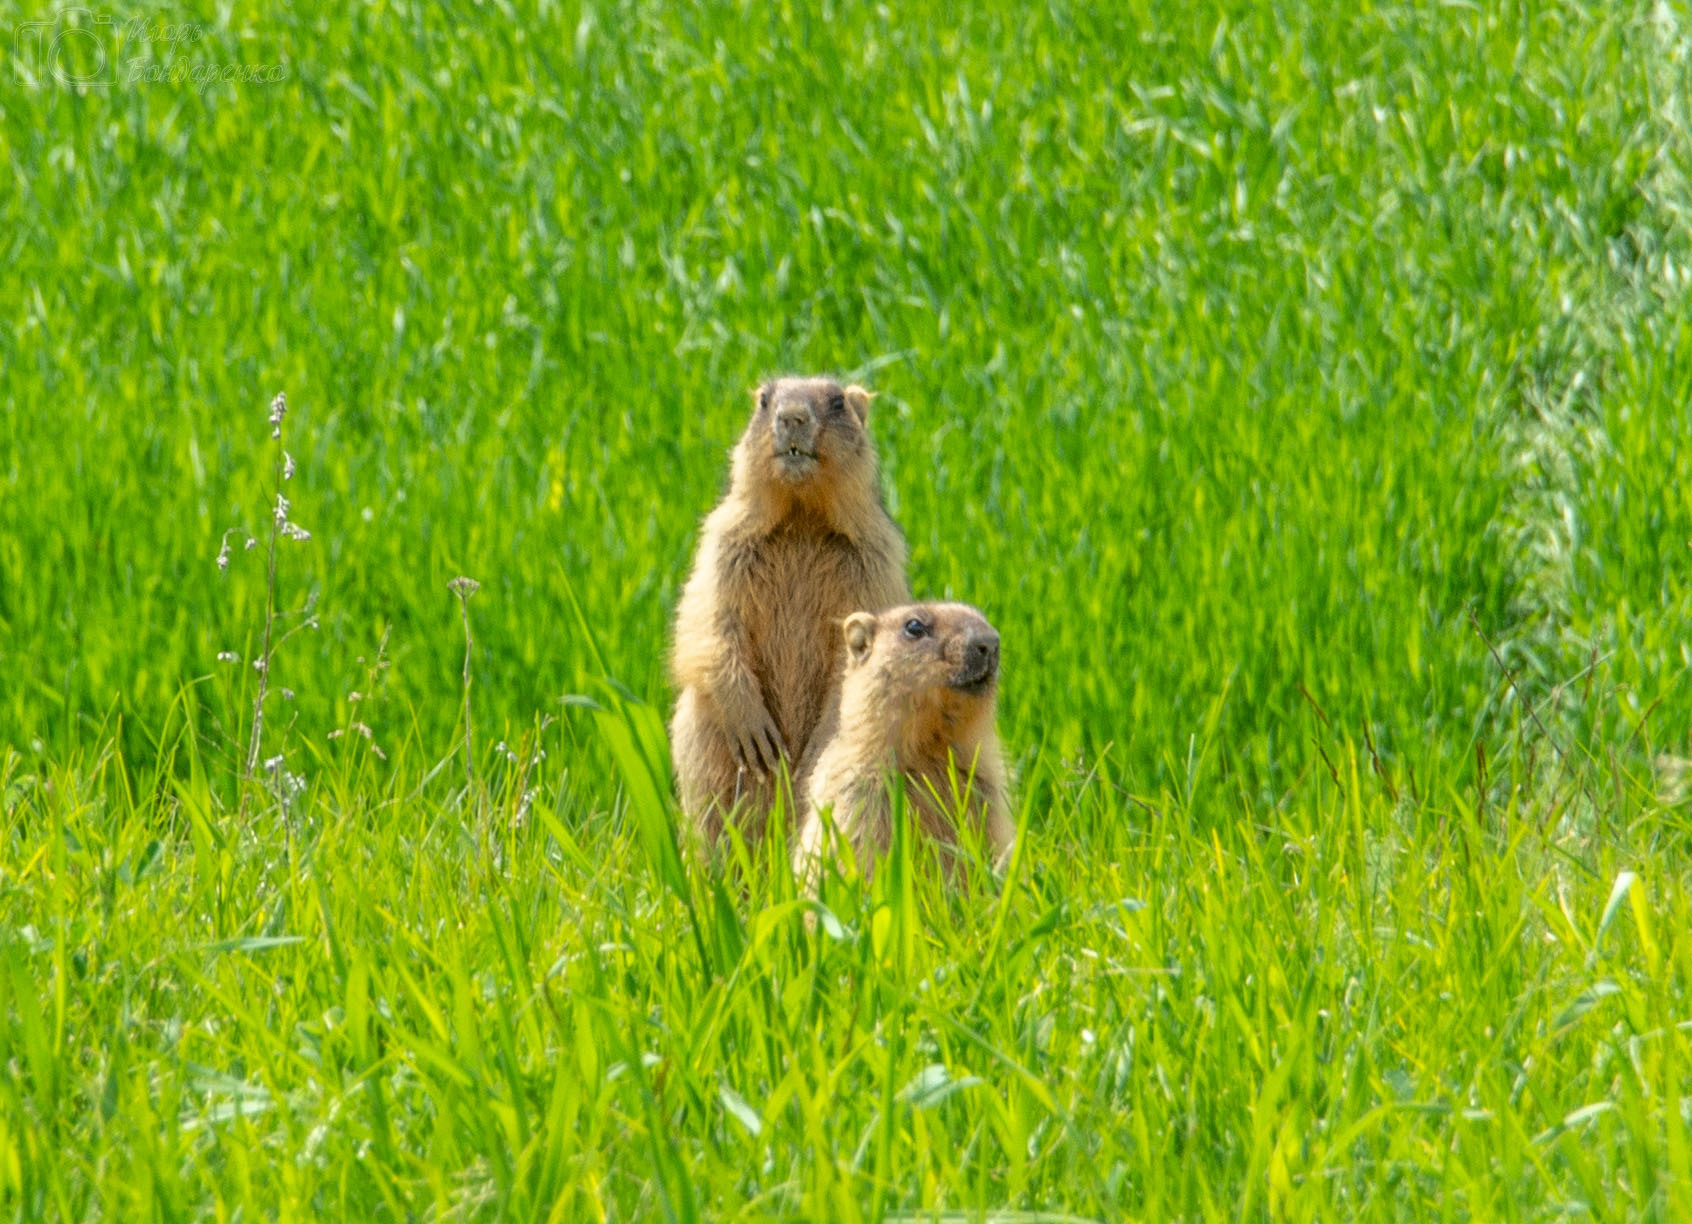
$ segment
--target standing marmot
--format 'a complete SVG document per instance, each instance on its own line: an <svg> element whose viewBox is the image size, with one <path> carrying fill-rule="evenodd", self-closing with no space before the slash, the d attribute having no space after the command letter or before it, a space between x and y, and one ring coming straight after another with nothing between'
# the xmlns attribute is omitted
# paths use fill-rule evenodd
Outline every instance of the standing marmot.
<svg viewBox="0 0 1692 1224"><path fill-rule="evenodd" d="M964 799L968 818L1000 864L1007 858L1015 836L1005 768L993 720L999 660L999 635L978 611L964 604L919 604L850 616L843 625L848 657L837 710L802 779L805 818L793 856L800 877L813 879L827 840L825 810L867 874L874 856L890 844L892 807L887 778L901 774L907 803L924 835L950 847L957 841L954 816Z"/></svg>
<svg viewBox="0 0 1692 1224"><path fill-rule="evenodd" d="M733 454L729 494L704 521L697 557L677 610L672 670L679 697L670 729L682 805L712 842L731 813L749 841L761 836L782 762L801 762L820 719L831 706L839 680L839 621L858 607L885 607L908 599L905 542L882 505L875 451L866 430L871 393L824 378L781 378L757 389L754 416Z"/></svg>

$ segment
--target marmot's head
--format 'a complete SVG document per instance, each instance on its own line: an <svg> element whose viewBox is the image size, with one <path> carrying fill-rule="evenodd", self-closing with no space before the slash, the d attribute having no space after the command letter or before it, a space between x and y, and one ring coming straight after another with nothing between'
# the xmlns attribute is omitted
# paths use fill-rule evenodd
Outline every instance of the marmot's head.
<svg viewBox="0 0 1692 1224"><path fill-rule="evenodd" d="M755 411L740 448L751 473L795 488L832 475L836 469L861 466L860 460L870 452L866 426L872 394L858 385L842 386L829 378L774 378L755 390Z"/></svg>
<svg viewBox="0 0 1692 1224"><path fill-rule="evenodd" d="M876 613L857 612L843 621L847 655L842 701L853 717L885 721L892 742L920 750L931 749L935 738L956 742L979 731L983 722L991 723L999 667L1000 635L977 609L960 603L910 604Z"/></svg>

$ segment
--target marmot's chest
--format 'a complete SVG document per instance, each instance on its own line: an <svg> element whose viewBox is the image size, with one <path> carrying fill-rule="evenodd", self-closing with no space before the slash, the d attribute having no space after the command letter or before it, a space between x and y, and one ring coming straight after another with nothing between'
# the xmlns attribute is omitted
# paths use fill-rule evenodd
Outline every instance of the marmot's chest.
<svg viewBox="0 0 1692 1224"><path fill-rule="evenodd" d="M792 751L799 751L815 726L844 658L840 623L849 613L863 609L872 597L863 557L849 541L835 533L783 532L771 536L744 574L743 598L754 664L772 712Z"/></svg>
<svg viewBox="0 0 1692 1224"><path fill-rule="evenodd" d="M767 538L747 573L748 596L757 599L772 613L782 610L838 615L858 609L856 604L837 613L835 609L861 595L867 585L864 561L858 549L841 534L807 531L778 532Z"/></svg>

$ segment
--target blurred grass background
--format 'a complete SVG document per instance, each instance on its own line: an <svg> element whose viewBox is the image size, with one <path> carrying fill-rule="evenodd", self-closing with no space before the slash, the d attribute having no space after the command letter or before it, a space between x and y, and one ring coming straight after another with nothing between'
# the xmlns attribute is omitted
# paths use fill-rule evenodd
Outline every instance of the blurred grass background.
<svg viewBox="0 0 1692 1224"><path fill-rule="evenodd" d="M1512 811L1547 840L1484 905L1504 928L1571 888L1598 910L1620 868L1661 859L1666 912L1685 913L1685 796L1673 788L1692 722L1692 461L1687 13L1683 4L1488 3L1398 4L516 4L107 9L73 18L0 4L11 49L0 108L0 741L18 750L7 767L12 926L44 930L76 893L43 893L43 815L70 795L117 792L105 871L129 870L180 799L213 831L250 704L265 598L261 552L213 564L226 529L261 530L271 503L270 396L287 391L292 513L315 537L281 552L282 606L318 615L276 659L270 743L342 820L364 821L377 797L428 794L429 766L460 743L462 639L450 578L476 577L473 711L484 756L553 715L532 780L587 857L627 858L592 841L620 780L579 695L607 674L662 708L667 618L761 376L827 370L872 384L888 502L909 536L916 591L980 604L1005 635L1001 730L1030 783L1033 856L1069 867L1072 904L1143 892L1172 863L1217 870L1205 828L1271 880L1256 824L1353 853L1333 896L1375 881L1415 909L1417 861L1448 870L1450 812ZM287 930L314 887L292 874L296 905L214 916L291 852L279 824L245 848L200 849L166 890L205 939ZM1075 1200L1232 1217L1270 1147L1204 1186L1095 1185ZM539 930L573 905L535 865L509 885ZM1479 861L1463 841L1463 888L1480 890L1520 848L1508 823ZM1238 957L1220 892L1185 955ZM40 55L70 23L107 41L60 43L94 88L64 86ZM428 876L428 841L359 840L356 862L394 857ZM1254 943L1305 939L1293 912L1255 911ZM1648 979L1683 1000L1685 942ZM180 74L233 63L275 78L199 83ZM352 706L385 637L384 700ZM387 764L328 734L366 720ZM1453 933L1447 987L1485 971ZM1347 773L1360 759L1382 792L1365 812ZM1655 1130L1634 1153L1645 1169L1667 1150ZM1638 1212L1663 1209L1634 1169ZM372 904L336 890L321 911Z"/></svg>
<svg viewBox="0 0 1692 1224"><path fill-rule="evenodd" d="M1664 50L1673 18L1552 7L1220 6L1170 15L1128 5L890 13L869 6L436 8L398 4L220 20L136 10L193 32L175 42L147 24L111 57L120 78L149 63L282 66L283 81L225 86L7 90L3 364L7 427L0 602L0 734L65 749L117 714L155 727L185 681L216 674L219 650L254 655L263 567L211 568L224 529L261 527L270 474L263 411L277 389L290 393L295 515L318 539L286 555L283 592L314 597L324 628L281 659L307 738L341 723L356 664L391 624L392 683L432 746L450 743L458 672L450 577L478 577L482 718L525 722L579 686L587 655L562 608L573 584L621 679L662 701L665 620L757 378L779 370L834 370L874 382L890 500L910 537L918 591L975 600L1004 624L1011 647L1006 716L1015 742L1074 749L1114 742L1150 781L1225 687L1224 742L1268 794L1296 773L1307 747L1276 731L1300 712L1299 683L1348 728L1368 724L1394 755L1441 754L1499 680L1465 608L1545 687L1581 665L1592 642L1684 728L1689 503L1678 106L1683 65ZM1551 419L1597 442L1523 456Z"/></svg>

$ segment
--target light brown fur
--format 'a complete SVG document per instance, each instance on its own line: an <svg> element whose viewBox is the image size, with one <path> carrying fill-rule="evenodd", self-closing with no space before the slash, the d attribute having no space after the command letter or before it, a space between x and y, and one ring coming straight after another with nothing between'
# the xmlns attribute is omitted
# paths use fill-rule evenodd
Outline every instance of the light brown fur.
<svg viewBox="0 0 1692 1224"><path fill-rule="evenodd" d="M1006 770L994 723L999 650L997 633L976 609L960 604L925 604L852 615L845 621L846 663L837 709L800 781L805 816L794 852L795 869L812 884L826 849L830 822L857 858L859 869L868 874L875 857L888 848L892 826L891 776L898 775L921 834L947 848L957 844L956 812L960 810L1000 864L1007 858L1015 837Z"/></svg>
<svg viewBox="0 0 1692 1224"><path fill-rule="evenodd" d="M786 378L759 387L753 418L733 453L729 493L705 520L694 567L678 606L671 668L679 696L671 727L672 749L682 804L708 841L714 841L731 818L750 842L759 839L781 775L805 757L818 723L833 703L839 679L839 623L857 607L884 607L908 598L905 542L882 505L875 452L866 429L871 393L825 379Z"/></svg>

